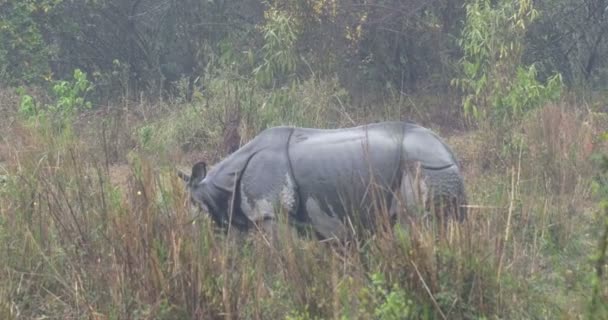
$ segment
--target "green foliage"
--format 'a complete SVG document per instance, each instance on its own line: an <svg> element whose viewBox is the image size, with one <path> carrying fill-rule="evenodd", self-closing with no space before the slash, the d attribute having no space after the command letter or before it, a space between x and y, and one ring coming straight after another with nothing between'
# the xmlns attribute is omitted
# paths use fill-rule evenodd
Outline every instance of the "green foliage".
<svg viewBox="0 0 608 320"><path fill-rule="evenodd" d="M138 129L139 139L140 139L140 143L144 149L149 149L151 145L152 142L153 128L151 125L144 125Z"/></svg>
<svg viewBox="0 0 608 320"><path fill-rule="evenodd" d="M255 105L247 111L256 115L256 127L263 128L270 126L286 124L286 123L301 126L327 126L340 120L339 111L344 108L342 104L348 102L348 95L344 88L340 86L339 82L336 78L328 79L319 79L311 78L297 84L293 83L291 86L271 91L261 97L259 110Z"/></svg>
<svg viewBox="0 0 608 320"><path fill-rule="evenodd" d="M40 61L51 65L56 77L63 78L67 69L82 68L101 82L96 87L100 99L138 96L143 90L150 97L170 98L176 94L178 81L186 82L188 102L197 78L205 76L209 66L215 67L230 54L244 59L229 58L236 68L257 67L255 74L258 81L266 86L281 86L291 77L304 57L307 64L307 71L325 77L338 76L350 90L358 90L358 80L371 91L389 86L403 88L405 82L413 87L416 83L433 79L444 74L453 58L449 52L454 46L451 39L457 32L457 22L462 13L459 2L443 0L427 6L420 0L406 7L395 1L384 1L379 6L366 6L352 11L350 4L323 0L301 2L290 0L223 2L191 0L171 2L156 6L140 1L102 0L94 1L28 0L23 3L35 3L39 9L30 12L18 0L8 0L12 4L22 6L25 19L14 15L11 24L28 23L36 37L21 51L44 58L14 60L22 63ZM127 81L112 76L114 59L119 59L127 71ZM50 77L50 70L30 73L38 77ZM20 28L15 27L6 36L9 43ZM380 24L368 24L368 20L381 20ZM52 10L46 11L48 4L53 4ZM7 8L6 15L10 16L12 8ZM371 89L370 83L381 84ZM18 58L20 54L6 53ZM32 68L18 68L29 72ZM2 66L18 66L8 63Z"/></svg>
<svg viewBox="0 0 608 320"><path fill-rule="evenodd" d="M292 0L244 0L240 2L186 0L154 6L141 1L104 0L90 1L34 0L4 0L0 11L0 80L3 84L18 85L40 82L51 77L64 78L75 68L81 68L93 76L96 82L94 97L98 99L137 97L143 92L150 98L172 98L177 94L190 102L196 82L228 59L241 75L251 76L251 68L259 85L266 87L288 87L295 77L310 73L322 78L338 76L342 87L347 88L352 95L373 100L391 90L409 93L424 90L446 89L450 78L459 77L459 87L465 91L465 110L472 114L488 113L496 101L528 84L509 86L523 72L531 79L530 65L538 69L539 86L562 73L569 84L592 82L599 88L608 75L605 58L600 54L607 48L608 38L604 36L608 21L599 1L588 1L582 6L576 0L538 1L533 1L443 0L427 3L423 0L413 0L406 3L382 0L374 5L356 5L354 10L351 3L325 0L298 1ZM532 108L535 102L516 101L530 106L512 107L517 110ZM121 62L121 74L116 76L116 60ZM462 53L465 57L457 66Z"/></svg>
<svg viewBox="0 0 608 320"><path fill-rule="evenodd" d="M69 81L64 80L54 81L51 92L53 102L42 108L31 95L27 95L22 87L19 91L21 99L19 112L24 119L37 123L41 122L44 123L48 120L52 130L58 133L64 132L71 127L74 116L80 111L90 109L92 106L91 102L87 100L87 93L91 91L93 87L88 79L86 74L77 68L73 74L73 79Z"/></svg>
<svg viewBox="0 0 608 320"><path fill-rule="evenodd" d="M60 4L63 0L4 0L0 5L0 82L11 86L36 83L40 83L50 75L49 59L52 50L44 40L42 27L44 27L45 17Z"/></svg>
<svg viewBox="0 0 608 320"><path fill-rule="evenodd" d="M374 319L391 320L408 319L412 317L413 301L409 299L403 290L399 288L398 284L394 282L389 291L386 287L387 285L384 275L377 273L371 274L372 286L374 295L380 299L380 303L376 307L374 311Z"/></svg>
<svg viewBox="0 0 608 320"><path fill-rule="evenodd" d="M534 65L532 65L526 69L521 66L517 66L515 78L508 89L503 96L496 97L496 101L494 101L494 107L496 115L500 118L520 117L528 111L539 107L549 101L557 101L560 97L563 84L560 73L549 78L546 84L541 84L537 79L537 71Z"/></svg>
<svg viewBox="0 0 608 320"><path fill-rule="evenodd" d="M262 63L252 71L253 73L261 83L263 85L274 85L287 77L292 76L296 70L297 64L299 59L295 50L295 46L298 35L298 27L292 17L284 12L272 7L265 12L266 23L261 28L265 43L262 47Z"/></svg>
<svg viewBox="0 0 608 320"><path fill-rule="evenodd" d="M97 70L92 73L92 81L97 89L96 92L91 92L92 96L97 96L97 98L105 98L114 95L122 97L128 97L130 94L130 85L131 81L130 78L132 74L129 64L124 63L117 59L112 59L111 67L107 70L101 71Z"/></svg>
<svg viewBox="0 0 608 320"><path fill-rule="evenodd" d="M453 80L453 84L464 91L463 107L466 114L471 115L478 120L490 118L496 121L519 117L526 112L560 96L562 84L562 80L559 74L550 77L545 85L538 81L535 65L524 67L521 63L521 54L525 45L524 40L526 28L538 15L530 0L508 1L499 1L495 4L488 0L472 0L467 5L467 19L459 42L464 54L460 63L463 72L462 77Z"/></svg>
<svg viewBox="0 0 608 320"><path fill-rule="evenodd" d="M525 61L536 64L541 78L546 78L557 71L563 75L565 83L574 88L586 88L594 90L604 90L608 77L608 60L604 54L608 49L608 38L605 33L608 28L608 16L606 12L606 3L602 0L588 0L582 2L578 0L547 0L543 1L535 1L535 5L542 14L536 22L531 25L526 36L526 44Z"/></svg>
<svg viewBox="0 0 608 320"><path fill-rule="evenodd" d="M21 115L27 119L30 119L34 117L38 114L38 108L35 99L31 96L25 93L24 87L20 87L17 91L21 97L21 99L19 111Z"/></svg>
<svg viewBox="0 0 608 320"><path fill-rule="evenodd" d="M72 117L76 111L90 109L92 105L90 101L86 101L86 95L92 88L91 84L87 79L87 75L79 69L74 69L73 81L69 82L64 80L55 82L52 88L56 100L55 104L47 105L50 112L59 114L63 117Z"/></svg>
<svg viewBox="0 0 608 320"><path fill-rule="evenodd" d="M260 112L261 127L276 121L286 121L295 122L293 115L299 109L294 104L293 97L298 88L298 80L295 73L299 59L295 47L298 34L298 27L295 19L285 12L271 6L265 13L266 23L260 28L265 43L262 47L260 60L261 64L254 68L252 72L255 82L249 85L259 89L269 88L265 100L255 107L259 111L249 110L253 112ZM291 113L291 117L286 115Z"/></svg>

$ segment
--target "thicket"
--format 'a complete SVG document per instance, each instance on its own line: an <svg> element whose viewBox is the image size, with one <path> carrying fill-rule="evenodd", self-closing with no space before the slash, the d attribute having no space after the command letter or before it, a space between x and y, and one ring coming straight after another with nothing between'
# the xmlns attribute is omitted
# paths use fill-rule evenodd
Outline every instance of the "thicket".
<svg viewBox="0 0 608 320"><path fill-rule="evenodd" d="M360 92L383 94L388 89L411 93L420 90L448 90L452 78L480 77L486 67L474 60L484 59L498 73L504 68L515 70L521 64L521 72L499 74L505 78L519 76L544 82L559 73L567 85L598 87L605 83L607 69L605 52L608 48L605 32L608 25L604 0L515 1L404 1L386 0L373 2L316 0L165 1L161 0L126 0L73 1L53 0L3 0L0 6L0 80L4 85L42 84L51 79L64 79L71 76L74 69L82 69L96 84L97 98L101 101L118 96L158 98L176 94L181 83L188 99L197 88L203 90L208 84L201 80L226 63L246 76L249 69L263 70L278 86L288 79L277 75L277 71L292 73L292 78L307 79L314 75L325 77L339 76L340 84L354 94ZM464 68L457 67L461 58L471 63ZM278 29L283 23L287 29L269 31L273 22ZM290 45L287 51L277 50L276 45ZM269 67L269 59L284 66ZM501 82L491 77L486 80L493 85Z"/></svg>

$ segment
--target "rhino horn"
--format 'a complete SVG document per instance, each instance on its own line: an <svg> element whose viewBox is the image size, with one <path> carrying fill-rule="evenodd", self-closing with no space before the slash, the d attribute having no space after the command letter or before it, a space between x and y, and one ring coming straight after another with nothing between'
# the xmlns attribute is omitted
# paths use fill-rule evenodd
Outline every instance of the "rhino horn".
<svg viewBox="0 0 608 320"><path fill-rule="evenodd" d="M189 183L190 179L191 179L190 175L189 175L180 169L176 169L176 172L177 176L183 180L184 180L185 183Z"/></svg>

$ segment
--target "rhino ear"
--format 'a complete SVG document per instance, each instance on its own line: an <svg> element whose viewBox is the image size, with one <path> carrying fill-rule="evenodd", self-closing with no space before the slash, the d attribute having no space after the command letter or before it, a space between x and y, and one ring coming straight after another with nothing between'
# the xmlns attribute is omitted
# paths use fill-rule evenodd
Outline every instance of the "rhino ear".
<svg viewBox="0 0 608 320"><path fill-rule="evenodd" d="M207 173L207 166L205 162L204 161L200 161L194 165L192 169L192 173L190 177L190 181L193 183L197 183L203 180L205 177Z"/></svg>

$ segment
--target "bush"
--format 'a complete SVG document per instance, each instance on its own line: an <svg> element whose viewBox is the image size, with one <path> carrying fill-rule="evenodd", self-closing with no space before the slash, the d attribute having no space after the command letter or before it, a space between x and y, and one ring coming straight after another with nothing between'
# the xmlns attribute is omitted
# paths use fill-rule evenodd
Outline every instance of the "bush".
<svg viewBox="0 0 608 320"><path fill-rule="evenodd" d="M53 102L44 106L40 106L38 102L31 96L25 93L23 89L20 90L21 100L19 112L24 119L35 124L41 124L43 129L48 129L50 134L69 134L75 116L81 111L91 109L92 105L86 98L87 93L92 90L92 85L87 79L87 75L77 68L74 72L73 81L55 81L52 87L52 98ZM47 120L50 128L45 128Z"/></svg>
<svg viewBox="0 0 608 320"><path fill-rule="evenodd" d="M547 84L543 84L538 81L535 65L525 67L520 64L526 28L536 17L537 13L530 0L508 1L499 1L495 4L488 0L472 0L467 5L467 19L459 43L465 53L460 62L463 77L454 79L452 83L464 91L463 107L466 114L471 115L477 120L490 120L494 123L504 122L514 118L519 118L527 111L543 105L547 102L559 98L562 85L561 75L557 74L548 78Z"/></svg>
<svg viewBox="0 0 608 320"><path fill-rule="evenodd" d="M48 13L54 10L59 1L47 0L38 1L32 0L5 0L0 6L0 43L3 43L0 47L0 83L12 86L42 83L49 78L51 73L49 62L52 50L44 39L41 28L44 24L44 19L35 19L40 12Z"/></svg>

